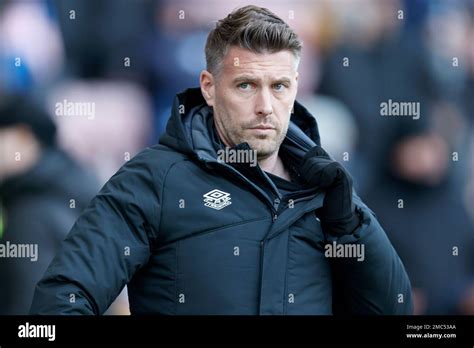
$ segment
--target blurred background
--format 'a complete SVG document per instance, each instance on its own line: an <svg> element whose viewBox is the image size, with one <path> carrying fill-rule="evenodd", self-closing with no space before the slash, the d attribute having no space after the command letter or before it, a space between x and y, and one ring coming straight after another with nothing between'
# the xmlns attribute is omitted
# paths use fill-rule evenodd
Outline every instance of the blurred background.
<svg viewBox="0 0 474 348"><path fill-rule="evenodd" d="M38 243L40 257L36 263L26 259L0 258L0 314L27 314L35 286L77 217L100 188L124 163L145 147L156 143L166 124L175 94L187 88L199 86L199 72L205 68L204 46L208 30L235 8L250 4L266 7L278 15L298 33L304 44L297 99L317 118L324 148L351 171L357 192L375 212L406 267L413 286L416 314L474 314L474 0L308 0L284 1L198 0L176 1L152 0L0 0L0 243ZM420 118L381 116L381 102L419 102ZM129 314L125 290L109 310L108 314Z"/></svg>

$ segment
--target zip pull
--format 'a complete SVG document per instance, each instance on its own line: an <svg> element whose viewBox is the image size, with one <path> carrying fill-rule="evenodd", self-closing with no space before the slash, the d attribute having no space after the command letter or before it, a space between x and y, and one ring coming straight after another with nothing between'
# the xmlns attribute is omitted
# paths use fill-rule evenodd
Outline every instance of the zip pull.
<svg viewBox="0 0 474 348"><path fill-rule="evenodd" d="M275 198L273 202L273 207L275 212L273 216L273 223L278 217L278 209L281 202L282 201L278 198Z"/></svg>
<svg viewBox="0 0 474 348"><path fill-rule="evenodd" d="M273 206L276 212L277 211L278 211L279 206L281 202L282 201L278 198L275 198L273 202Z"/></svg>

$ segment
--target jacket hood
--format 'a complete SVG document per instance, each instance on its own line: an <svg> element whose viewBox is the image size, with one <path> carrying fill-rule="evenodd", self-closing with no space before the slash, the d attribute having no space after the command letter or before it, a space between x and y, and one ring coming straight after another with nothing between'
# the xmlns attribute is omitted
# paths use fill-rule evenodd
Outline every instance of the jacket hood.
<svg viewBox="0 0 474 348"><path fill-rule="evenodd" d="M211 108L207 106L206 102L202 95L200 88L190 88L178 94L175 99L165 133L160 138L160 143L174 149L179 152L184 153L201 160L216 160L217 155L212 143L207 124L209 118L213 116ZM299 103L295 100L294 111L291 117L286 137L282 145L296 158L303 156L305 152L316 145L320 146L320 138L316 119Z"/></svg>

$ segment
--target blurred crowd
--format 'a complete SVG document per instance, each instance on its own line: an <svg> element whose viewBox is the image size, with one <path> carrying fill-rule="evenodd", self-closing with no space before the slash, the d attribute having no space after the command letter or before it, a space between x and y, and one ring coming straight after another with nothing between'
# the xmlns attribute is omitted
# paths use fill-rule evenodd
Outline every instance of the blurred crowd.
<svg viewBox="0 0 474 348"><path fill-rule="evenodd" d="M0 314L27 314L35 286L77 217L100 188L116 170L143 148L156 143L166 124L175 94L199 83L199 74L205 67L204 46L207 34L217 20L236 8L250 3L269 8L283 19L299 34L304 46L300 69L298 98L317 119L324 148L351 171L359 194L376 214L401 258L411 279L415 302L415 314L474 314L474 0L297 0L293 1L143 0L0 0L0 243L38 243L39 261L0 258ZM420 103L419 118L402 116L382 116L381 105L389 101ZM108 311L112 314L128 314L125 290Z"/></svg>

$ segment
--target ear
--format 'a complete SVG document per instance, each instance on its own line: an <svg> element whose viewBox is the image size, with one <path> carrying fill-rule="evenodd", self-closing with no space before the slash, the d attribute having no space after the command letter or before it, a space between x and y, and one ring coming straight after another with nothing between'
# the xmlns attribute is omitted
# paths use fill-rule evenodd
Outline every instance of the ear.
<svg viewBox="0 0 474 348"><path fill-rule="evenodd" d="M209 72L207 70L203 70L200 75L200 85L202 94L208 105L208 106L212 107L214 105L215 91L215 83L214 76Z"/></svg>

